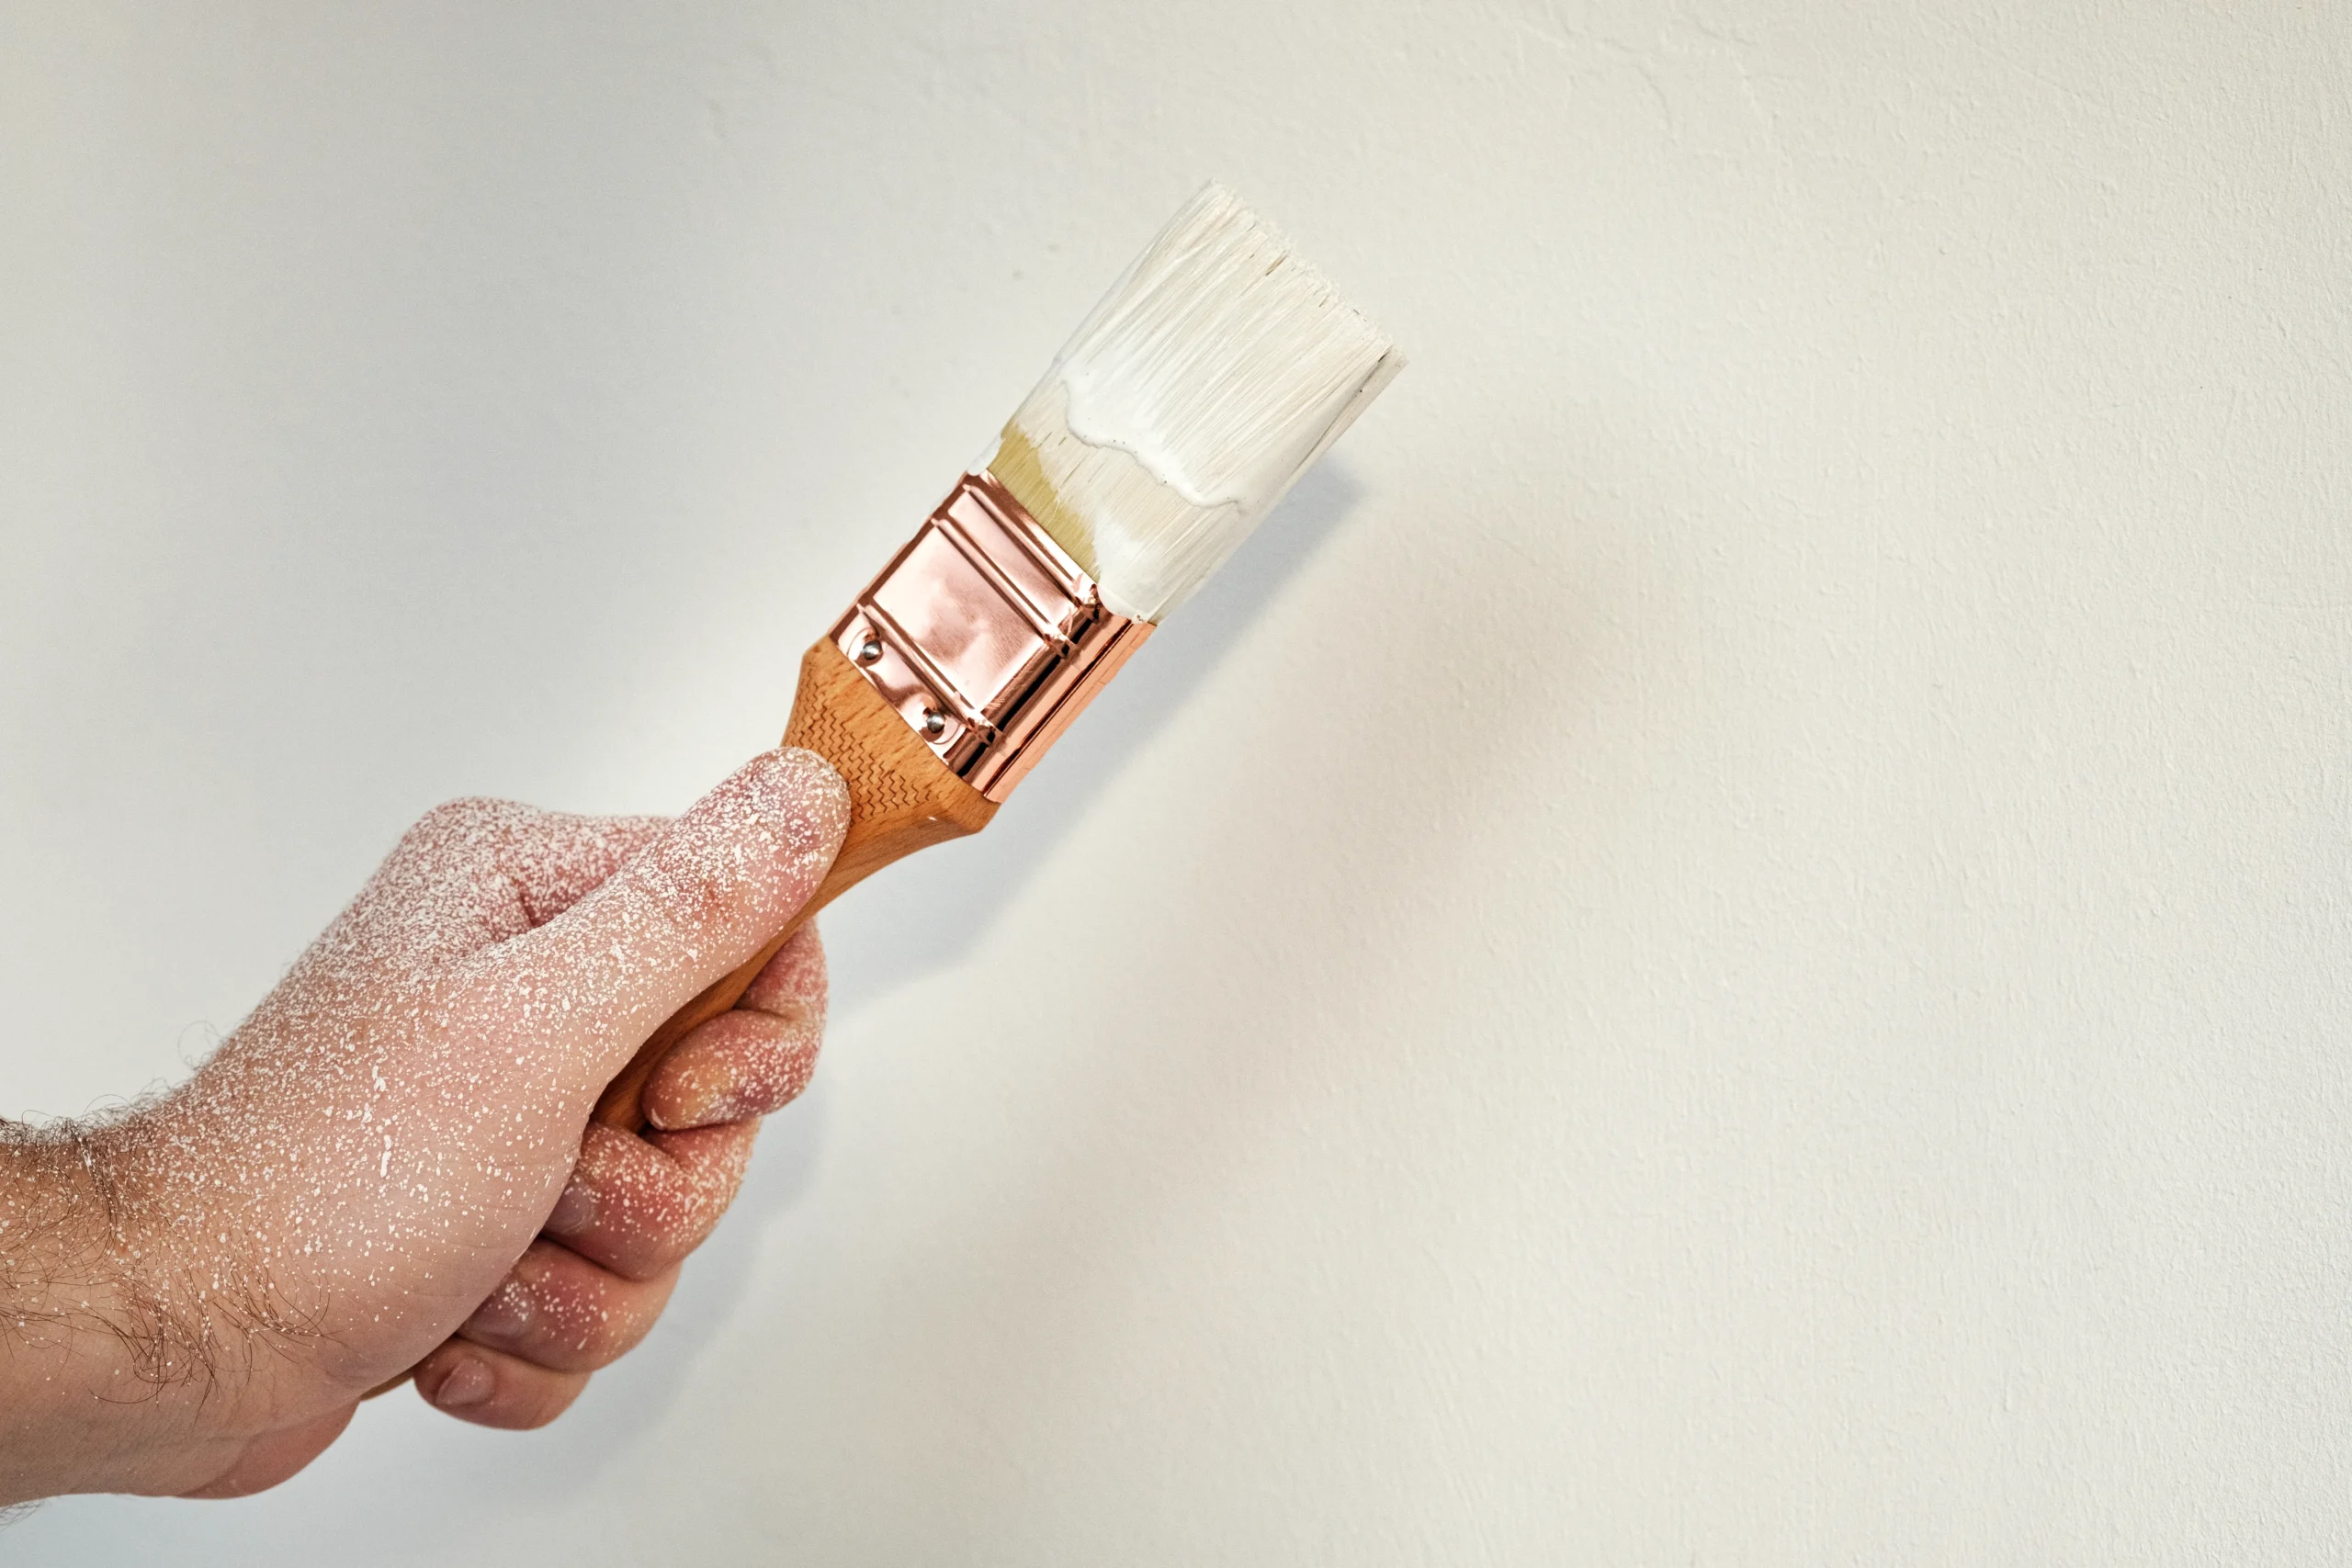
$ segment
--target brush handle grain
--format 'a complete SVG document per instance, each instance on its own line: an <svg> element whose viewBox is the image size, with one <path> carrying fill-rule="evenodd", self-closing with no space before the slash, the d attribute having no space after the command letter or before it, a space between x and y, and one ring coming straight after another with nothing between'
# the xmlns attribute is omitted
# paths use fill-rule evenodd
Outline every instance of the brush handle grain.
<svg viewBox="0 0 2352 1568"><path fill-rule="evenodd" d="M733 1008L763 968L791 934L832 898L887 864L923 847L978 831L995 813L996 806L949 769L830 639L820 641L806 653L784 744L814 750L834 767L849 787L851 824L828 875L791 922L746 964L707 987L656 1031L605 1090L593 1114L605 1124L633 1132L645 1125L640 1102L644 1087L666 1053L696 1026Z"/></svg>

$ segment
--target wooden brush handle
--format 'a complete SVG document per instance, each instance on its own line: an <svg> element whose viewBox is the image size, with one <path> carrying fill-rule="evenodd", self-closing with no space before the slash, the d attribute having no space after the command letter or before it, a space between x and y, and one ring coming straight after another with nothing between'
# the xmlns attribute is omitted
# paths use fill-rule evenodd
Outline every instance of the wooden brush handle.
<svg viewBox="0 0 2352 1568"><path fill-rule="evenodd" d="M640 1104L643 1088L665 1054L695 1027L731 1009L789 936L831 899L878 869L922 847L976 832L991 818L997 805L949 770L830 639L818 642L804 656L797 695L783 743L808 749L825 758L847 783L852 816L843 843L825 880L786 927L744 964L707 987L659 1028L604 1092L594 1113L600 1122L634 1133L645 1124Z"/></svg>

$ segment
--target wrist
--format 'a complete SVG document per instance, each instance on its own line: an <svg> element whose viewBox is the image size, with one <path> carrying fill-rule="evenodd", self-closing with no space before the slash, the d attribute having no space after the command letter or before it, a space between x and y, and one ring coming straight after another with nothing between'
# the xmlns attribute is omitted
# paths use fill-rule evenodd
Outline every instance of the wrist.
<svg viewBox="0 0 2352 1568"><path fill-rule="evenodd" d="M219 1346L207 1303L184 1301L174 1285L187 1273L166 1242L169 1230L142 1224L142 1205L124 1198L112 1132L39 1131L0 1123L0 1504L81 1490L175 1490L178 1475L203 1468Z"/></svg>

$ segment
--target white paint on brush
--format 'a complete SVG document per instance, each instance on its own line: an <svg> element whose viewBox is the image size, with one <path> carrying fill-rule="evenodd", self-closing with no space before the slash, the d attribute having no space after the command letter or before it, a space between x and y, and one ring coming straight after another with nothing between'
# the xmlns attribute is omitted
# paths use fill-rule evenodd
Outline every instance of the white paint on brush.
<svg viewBox="0 0 2352 1568"><path fill-rule="evenodd" d="M1096 575L1114 608L1156 621L1192 594L1403 364L1391 341L1234 194L1212 184L1181 209L1074 336L1011 423L1034 449L1060 514L1043 519Z"/></svg>

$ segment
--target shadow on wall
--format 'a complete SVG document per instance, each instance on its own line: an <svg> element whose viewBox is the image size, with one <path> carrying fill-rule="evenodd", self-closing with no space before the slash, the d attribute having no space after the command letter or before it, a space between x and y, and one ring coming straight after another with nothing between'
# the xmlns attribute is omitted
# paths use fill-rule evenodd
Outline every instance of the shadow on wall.
<svg viewBox="0 0 2352 1568"><path fill-rule="evenodd" d="M1497 864L1465 857L1498 811L1532 809L1559 826L1533 875L1602 878L1622 852L1638 856L1658 750L1696 718L1690 700L1655 690L1694 638L1652 517L1606 488L1561 488L1467 465L1424 470L1380 504L1403 527L1433 516L1472 520L1411 566L1352 581L1350 614L1367 628L1329 723L1259 715L1260 738L1280 751L1215 855L1172 861L1151 913L1172 929L1216 934L1199 963L1220 985L1178 976L1137 1004L1153 1018L1153 1050L1080 1052L1054 1102L1057 1129L990 1202L989 1221L927 1249L919 1303L871 1282L850 1310L884 1323L909 1386L944 1388L1046 1473L1091 1474L1087 1445L1125 1440L1101 1394L1107 1368L1146 1388L1280 1368L1265 1389L1236 1395L1263 1424L1233 1428L1234 1450L1280 1474L1283 1433L1342 1430L1405 1395L1346 1387L1327 1338L1340 1310L1345 1328L1395 1347L1399 1367L1440 1367L1452 1325L1432 1304L1460 1300L1439 1238L1454 1221L1442 1194L1498 1178L1521 1190L1542 1173L1493 1168L1482 1130L1528 1111L1517 1098L1531 1080L1504 1072L1433 1107L1420 1087L1515 1047L1557 1063L1617 1048L1568 1028L1525 973L1461 968L1376 977L1331 954L1412 953L1419 933L1487 919ZM878 1490L985 1517L1000 1476L949 1422L860 1456L886 1477ZM1430 1023L1432 984L1487 986L1544 1021L1521 1043ZM1666 473L1664 461L1533 422L1499 449L1547 455L1555 473ZM1266 596L1262 579L1212 648L1194 657L1112 738L1125 747L1166 713ZM982 1358L922 1324L1021 1322ZM1375 1439L1443 1499L1458 1479L1412 1462L1418 1438L1404 1426ZM1499 622L1513 628L1507 649L1467 650L1462 630ZM1149 1366L1136 1347L1175 1345L1220 1359ZM1269 867L1263 885L1238 908L1230 878L1237 865ZM1089 753L1090 787L1125 752ZM1363 765L1367 732L1387 743L1377 767ZM1510 532L1474 532L1490 515L1515 519ZM1417 1282L1394 1306L1381 1293L1401 1280ZM1626 716L1639 712L1638 744L1625 744Z"/></svg>
<svg viewBox="0 0 2352 1568"><path fill-rule="evenodd" d="M869 1001L963 960L1112 779L1225 660L1243 632L1340 527L1363 497L1363 488L1337 463L1327 459L1306 476L1228 564L1155 634L1145 653L1126 667L1008 802L985 832L970 840L936 848L887 869L877 894L854 893L822 917L832 976L832 1017L842 1020Z"/></svg>

